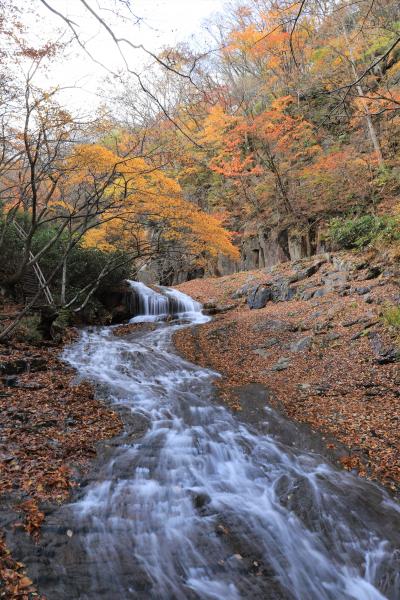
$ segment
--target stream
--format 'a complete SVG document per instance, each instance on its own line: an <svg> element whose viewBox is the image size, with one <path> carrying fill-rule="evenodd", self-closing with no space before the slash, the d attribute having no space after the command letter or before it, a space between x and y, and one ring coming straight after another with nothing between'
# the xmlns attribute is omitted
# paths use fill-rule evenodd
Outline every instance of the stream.
<svg viewBox="0 0 400 600"><path fill-rule="evenodd" d="M143 327L122 337L114 336L112 328L85 329L79 340L65 352L64 359L77 370L79 377L93 381L126 417L126 432L103 449L93 473L71 504L56 509L45 523L43 540L31 572L49 600L123 600L131 598L142 600L242 600L400 600L400 508L380 487L333 467L321 455L299 449L275 432L264 434L217 404L212 384L218 374L187 362L175 353L171 338L178 329L207 322L199 304L176 290L161 287L159 292L132 282L140 301L141 313L133 322L155 322L155 330ZM264 420L273 419L273 410L266 405Z"/></svg>

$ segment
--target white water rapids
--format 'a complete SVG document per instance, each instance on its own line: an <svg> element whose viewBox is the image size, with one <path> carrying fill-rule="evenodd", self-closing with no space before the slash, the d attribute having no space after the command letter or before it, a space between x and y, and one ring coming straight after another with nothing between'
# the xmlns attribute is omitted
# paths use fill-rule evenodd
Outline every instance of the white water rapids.
<svg viewBox="0 0 400 600"><path fill-rule="evenodd" d="M84 489L82 495L69 509L68 526L73 532L73 549L63 554L63 567L46 592L49 600L69 598L116 600L134 599L159 600L213 599L218 600L355 600L400 600L400 578L399 574L400 510L380 488L330 466L322 457L280 442L279 435L257 433L215 402L212 382L217 374L191 364L176 355L171 344L172 333L189 325L179 322L158 323L154 332L147 329L120 338L107 328L85 330L78 342L66 351L65 359L76 368L81 377L93 381L108 395L114 405L145 425L140 435L125 434L110 450L94 479ZM141 297L143 313L133 321L155 321L171 312L195 325L207 321L198 304L182 293L162 287L159 294L140 284L132 284ZM274 412L266 407L265 420L273 419ZM49 551L53 561L60 549Z"/></svg>

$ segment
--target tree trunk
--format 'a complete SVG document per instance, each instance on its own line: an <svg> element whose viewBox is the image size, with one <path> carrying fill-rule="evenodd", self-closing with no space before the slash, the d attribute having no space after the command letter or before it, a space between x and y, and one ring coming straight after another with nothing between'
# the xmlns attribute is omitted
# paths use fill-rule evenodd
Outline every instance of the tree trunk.
<svg viewBox="0 0 400 600"><path fill-rule="evenodd" d="M365 97L361 82L359 82L355 86L362 105L369 135L371 141L380 167L384 167L384 161L380 145L378 138ZM349 50L349 56L351 68L355 81L359 80L359 76L356 68L353 50L347 32L345 25L343 28L344 34Z"/></svg>
<svg viewBox="0 0 400 600"><path fill-rule="evenodd" d="M67 273L67 257L65 257L62 267L62 276L61 287L60 300L61 306L64 306L66 302L66 293Z"/></svg>

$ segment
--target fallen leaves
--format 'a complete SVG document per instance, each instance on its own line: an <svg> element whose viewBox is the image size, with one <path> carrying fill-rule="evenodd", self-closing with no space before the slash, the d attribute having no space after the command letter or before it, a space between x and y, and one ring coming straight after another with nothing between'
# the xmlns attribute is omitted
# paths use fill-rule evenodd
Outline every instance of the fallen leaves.
<svg viewBox="0 0 400 600"><path fill-rule="evenodd" d="M0 598L18 600L31 600L35 598L38 600L43 600L45 599L36 592L32 581L24 572L23 564L14 560L6 546L4 536L0 534Z"/></svg>
<svg viewBox="0 0 400 600"><path fill-rule="evenodd" d="M217 381L221 400L237 412L241 408L232 389L240 385L255 382L265 385L271 392L271 401L284 410L291 419L303 422L346 445L350 452L341 459L341 466L348 470L357 470L360 475L379 480L396 493L400 488L400 380L398 364L376 364L375 355L368 336L353 336L360 323L372 323L368 331L379 331L379 335L386 344L393 344L377 316L381 306L398 292L398 288L389 280L380 282L373 292L378 304L367 303L356 293L342 296L335 292L323 297L305 301L294 299L288 302L268 303L264 309L250 311L243 301L239 301L236 310L219 316L211 322L197 328L181 330L174 338L178 351L192 361L220 372L226 377ZM236 289L248 280L249 273L241 273L219 279L194 280L179 286L181 290L203 301L223 302ZM291 346L306 334L312 337L311 349L292 353ZM290 365L282 371L272 370L282 356L290 356ZM275 273L290 269L290 263L275 268ZM268 277L263 271L250 273L255 278ZM271 328L271 323L281 323L282 327ZM273 338L278 342L272 345L267 342ZM334 444L328 444L328 449L333 449Z"/></svg>
<svg viewBox="0 0 400 600"><path fill-rule="evenodd" d="M74 383L74 371L58 360L61 348L53 347L37 349L22 344L15 347L7 348L0 346L0 361L7 362L28 356L34 351L35 355L40 354L47 366L46 371L18 374L19 387L4 387L4 392L0 394L0 487L2 494L11 494L15 499L15 509L21 512L21 523L16 524L35 538L39 537L44 515L40 507L42 501L62 503L68 499L71 491L78 483L79 476L87 467L96 452L96 442L110 438L119 433L122 425L119 416L95 398L92 386L88 382ZM17 599L39 598L29 578L23 575L23 566L12 560L1 537L0 550L0 598Z"/></svg>

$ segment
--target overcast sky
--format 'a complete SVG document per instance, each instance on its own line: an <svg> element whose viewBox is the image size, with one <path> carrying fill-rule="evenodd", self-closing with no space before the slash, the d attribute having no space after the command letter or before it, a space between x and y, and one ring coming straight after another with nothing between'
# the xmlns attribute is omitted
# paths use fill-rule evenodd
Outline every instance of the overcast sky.
<svg viewBox="0 0 400 600"><path fill-rule="evenodd" d="M107 17L115 32L126 37L134 44L143 44L148 50L156 52L166 45L171 45L194 38L201 39L205 34L202 30L203 22L221 9L225 0L135 0L131 3L134 14L142 19L139 25L132 26L132 20L124 24L116 20L109 12L99 12L103 17ZM70 48L64 56L48 73L43 83L50 86L56 85L71 86L78 85L82 91L64 92L64 99L76 108L81 104L95 108L99 103L97 92L106 72L75 46L73 52ZM112 70L123 69L123 62L119 56L117 49L100 25L84 11L79 0L48 0L56 9L68 15L79 27L80 36L95 59ZM55 39L60 31L67 29L61 20L42 6L39 19L35 25L31 20L26 22L29 28L35 28L42 40L46 40L49 36ZM138 70L143 69L148 57L140 50L133 52L126 48L124 53L128 60L130 66ZM102 0L99 4L103 8L116 6L113 0ZM95 0L90 0L93 9L98 6Z"/></svg>

